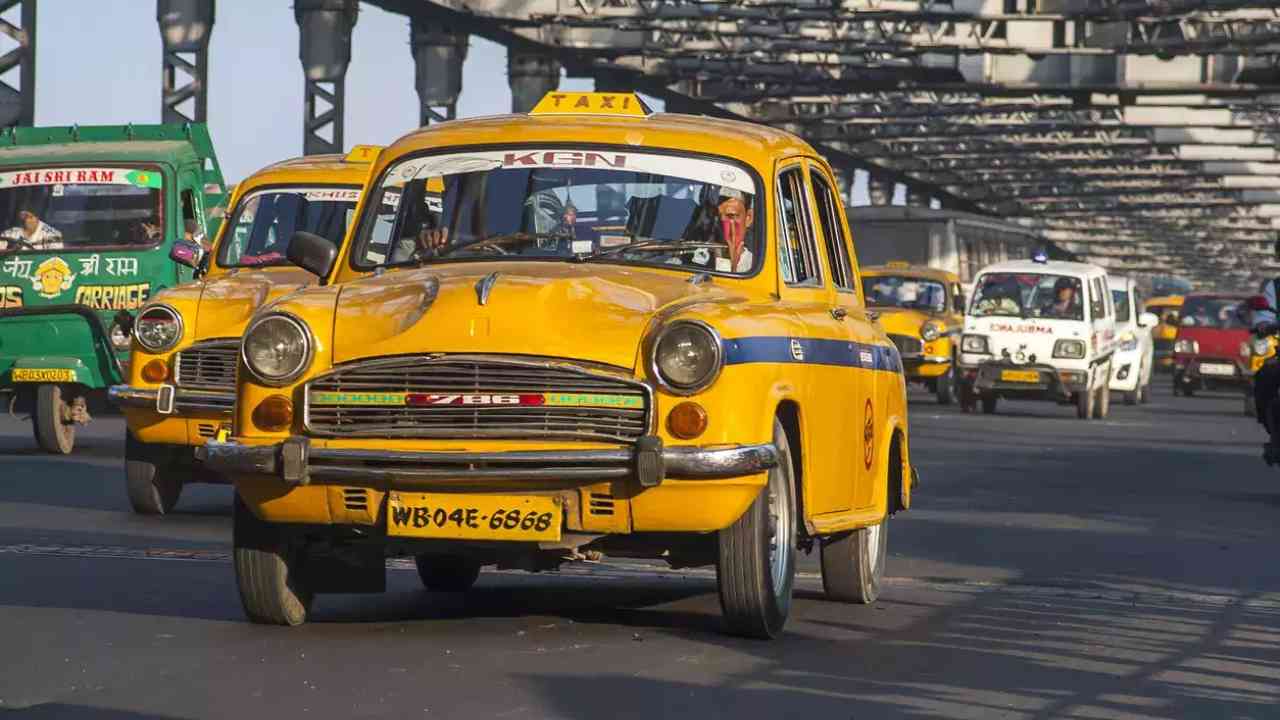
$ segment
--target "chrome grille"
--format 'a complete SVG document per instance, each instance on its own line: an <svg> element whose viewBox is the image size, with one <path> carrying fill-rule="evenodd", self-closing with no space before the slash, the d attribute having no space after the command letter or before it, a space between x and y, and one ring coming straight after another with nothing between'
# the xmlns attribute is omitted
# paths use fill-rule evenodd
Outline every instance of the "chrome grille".
<svg viewBox="0 0 1280 720"><path fill-rule="evenodd" d="M594 440L632 441L647 433L652 404L647 386L634 380L587 370L558 361L498 356L455 355L451 356L408 356L356 362L309 381L306 387L306 428L309 433L322 436L443 438L568 438ZM495 396L519 402L498 404Z"/></svg>
<svg viewBox="0 0 1280 720"><path fill-rule="evenodd" d="M235 391L235 377L240 341L236 339L217 339L199 342L177 354L175 358L175 372L177 387Z"/></svg>
<svg viewBox="0 0 1280 720"><path fill-rule="evenodd" d="M919 355L923 353L923 342L918 338L904 335L890 334L889 337L897 348L900 355L905 356Z"/></svg>

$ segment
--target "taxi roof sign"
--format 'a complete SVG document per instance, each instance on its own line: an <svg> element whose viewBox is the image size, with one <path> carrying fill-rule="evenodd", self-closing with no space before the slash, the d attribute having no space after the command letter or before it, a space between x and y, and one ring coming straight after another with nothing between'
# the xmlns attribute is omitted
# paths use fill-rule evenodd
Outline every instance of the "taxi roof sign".
<svg viewBox="0 0 1280 720"><path fill-rule="evenodd" d="M376 158L383 148L383 146L375 145L355 145L343 158L344 162L361 163L372 163Z"/></svg>
<svg viewBox="0 0 1280 720"><path fill-rule="evenodd" d="M531 115L578 115L583 114L628 117L645 117L652 114L652 110L635 93L571 92L552 91L545 95L529 113Z"/></svg>

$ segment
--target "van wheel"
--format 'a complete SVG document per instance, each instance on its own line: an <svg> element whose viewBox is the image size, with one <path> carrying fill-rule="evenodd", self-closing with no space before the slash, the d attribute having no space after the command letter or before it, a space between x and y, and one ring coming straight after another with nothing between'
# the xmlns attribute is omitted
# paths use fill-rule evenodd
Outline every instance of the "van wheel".
<svg viewBox="0 0 1280 720"><path fill-rule="evenodd" d="M477 580L481 569L481 564L465 556L448 555L420 554L414 557L419 576L425 588L435 592L463 592L471 588Z"/></svg>
<svg viewBox="0 0 1280 720"><path fill-rule="evenodd" d="M937 401L941 405L948 405L952 404L956 396L954 378L954 369L952 366L942 375L937 378L935 382L935 393Z"/></svg>
<svg viewBox="0 0 1280 720"><path fill-rule="evenodd" d="M137 440L132 433L126 431L125 469L127 494L134 512L145 515L164 515L170 512L176 504L183 488L183 480L167 447L154 445Z"/></svg>
<svg viewBox="0 0 1280 720"><path fill-rule="evenodd" d="M780 423L775 419L772 439L779 452L779 464L769 472L767 485L738 520L718 534L717 583L726 630L731 634L769 640L781 632L790 610L796 563L796 518L792 459L786 434Z"/></svg>
<svg viewBox="0 0 1280 720"><path fill-rule="evenodd" d="M1094 408L1096 395L1093 391L1083 390L1076 393L1076 399L1077 415L1078 419L1087 420L1091 419L1094 414Z"/></svg>
<svg viewBox="0 0 1280 720"><path fill-rule="evenodd" d="M982 412L985 414L995 414L998 402L998 396L993 393L982 393L980 397L982 408Z"/></svg>
<svg viewBox="0 0 1280 720"><path fill-rule="evenodd" d="M54 384L40 384L36 390L36 400L32 419L35 438L40 448L51 454L68 454L73 450L76 429L70 406L64 399L62 386Z"/></svg>
<svg viewBox="0 0 1280 720"><path fill-rule="evenodd" d="M296 626L306 621L314 596L302 580L300 569L306 551L301 546L291 543L279 527L255 517L237 493L234 500L233 541L234 569L241 602L246 616L254 623Z"/></svg>
<svg viewBox="0 0 1280 720"><path fill-rule="evenodd" d="M1098 396L1094 406L1094 413L1093 417L1096 419L1104 419L1109 415L1110 399L1110 391L1108 386L1104 385L1097 390Z"/></svg>
<svg viewBox="0 0 1280 720"><path fill-rule="evenodd" d="M1140 388L1133 391L1127 391L1123 393L1123 400L1125 405L1132 406L1139 404L1139 397L1141 392Z"/></svg>

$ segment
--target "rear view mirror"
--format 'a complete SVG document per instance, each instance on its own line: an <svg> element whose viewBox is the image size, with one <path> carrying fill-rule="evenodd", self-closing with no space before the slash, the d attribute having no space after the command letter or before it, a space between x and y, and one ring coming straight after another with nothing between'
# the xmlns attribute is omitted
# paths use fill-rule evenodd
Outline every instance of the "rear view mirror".
<svg viewBox="0 0 1280 720"><path fill-rule="evenodd" d="M1253 295L1246 302L1248 309L1255 311L1268 311L1272 309L1265 296L1261 295Z"/></svg>
<svg viewBox="0 0 1280 720"><path fill-rule="evenodd" d="M1155 314L1148 312L1142 312L1138 318L1138 325L1142 328L1151 328L1159 324L1159 319Z"/></svg>
<svg viewBox="0 0 1280 720"><path fill-rule="evenodd" d="M205 252L203 248L198 244L182 240L175 242L170 251L169 258L173 261L181 265L192 268L197 268L201 265Z"/></svg>
<svg viewBox="0 0 1280 720"><path fill-rule="evenodd" d="M288 260L294 264L322 279L328 275L336 260L337 249L333 243L321 236L304 231L296 231L290 239L286 253Z"/></svg>

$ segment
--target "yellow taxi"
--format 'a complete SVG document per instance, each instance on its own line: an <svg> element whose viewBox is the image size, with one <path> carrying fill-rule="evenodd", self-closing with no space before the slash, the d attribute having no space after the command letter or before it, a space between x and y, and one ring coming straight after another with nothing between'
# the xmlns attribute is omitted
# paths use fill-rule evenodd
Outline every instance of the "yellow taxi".
<svg viewBox="0 0 1280 720"><path fill-rule="evenodd" d="M1162 370L1171 370L1173 365L1173 349L1179 328L1180 312L1184 298L1178 295L1149 298L1145 304L1145 311L1155 314L1159 319L1159 324L1154 328L1152 333L1154 349L1155 367Z"/></svg>
<svg viewBox="0 0 1280 720"><path fill-rule="evenodd" d="M127 384L111 387L108 395L122 410L127 422L125 482L132 509L141 514L167 514L175 505L186 482L223 482L194 459L193 449L231 425L239 339L254 311L264 303L315 283L315 277L291 264L285 255L291 236L301 230L336 249L346 236L380 147L360 145L346 155L319 155L285 161L261 169L236 186L228 215L210 252L195 242L176 242L171 258L196 268L201 280L160 292L140 311L135 322Z"/></svg>
<svg viewBox="0 0 1280 720"><path fill-rule="evenodd" d="M949 405L956 399L955 370L955 338L963 329L965 299L959 276L951 272L900 262L891 262L881 266L870 266L862 269L862 289L867 306L879 315L879 322L898 349L903 362L906 381L924 384L934 394L940 404Z"/></svg>
<svg viewBox="0 0 1280 720"><path fill-rule="evenodd" d="M385 586L385 556L414 556L423 585L435 591L465 591L486 565L544 571L587 553L665 559L674 566L715 565L727 631L748 636L775 637L788 617L798 552L819 550L825 591L835 600L868 603L877 598L886 559L888 517L909 505L913 484L900 354L865 312L847 221L832 170L813 148L789 133L743 122L650 112L635 94L552 93L530 113L442 123L395 141L380 157L351 242L336 258L313 242L296 239L299 265L338 282L280 298L257 312L242 342L233 437L203 446L205 462L235 482L234 561L242 605L252 621L293 625L305 622L316 593L376 591Z"/></svg>

